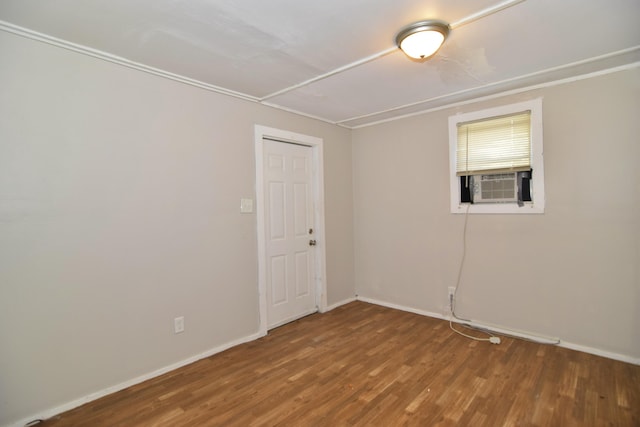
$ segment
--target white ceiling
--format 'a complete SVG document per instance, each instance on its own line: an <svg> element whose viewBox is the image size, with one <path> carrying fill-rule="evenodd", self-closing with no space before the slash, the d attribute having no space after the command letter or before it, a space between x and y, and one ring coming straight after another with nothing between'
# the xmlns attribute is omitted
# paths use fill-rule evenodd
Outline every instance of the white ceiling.
<svg viewBox="0 0 640 427"><path fill-rule="evenodd" d="M640 0L321 0L0 0L0 29L65 47L216 91L312 116L348 127L356 127L483 96L618 67L637 66L640 61ZM426 62L413 61L395 48L394 37L402 27L416 21L435 18L451 23L452 31L439 52Z"/></svg>

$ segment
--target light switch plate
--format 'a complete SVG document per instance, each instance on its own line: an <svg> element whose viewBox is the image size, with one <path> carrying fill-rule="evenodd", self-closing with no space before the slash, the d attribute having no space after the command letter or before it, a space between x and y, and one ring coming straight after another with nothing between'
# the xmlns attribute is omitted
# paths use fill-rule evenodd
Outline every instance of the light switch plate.
<svg viewBox="0 0 640 427"><path fill-rule="evenodd" d="M240 208L240 212L243 213L253 213L253 199L249 199L243 198L241 200Z"/></svg>

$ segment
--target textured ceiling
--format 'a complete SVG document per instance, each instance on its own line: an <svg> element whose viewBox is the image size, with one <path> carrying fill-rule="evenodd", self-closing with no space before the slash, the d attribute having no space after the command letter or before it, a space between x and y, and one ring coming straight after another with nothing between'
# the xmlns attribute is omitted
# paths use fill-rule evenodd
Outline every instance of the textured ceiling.
<svg viewBox="0 0 640 427"><path fill-rule="evenodd" d="M479 97L623 66L636 66L640 60L640 0L433 0L428 2L413 0L195 0L1 0L0 5L0 29L66 47L213 90L308 115L351 128ZM403 26L430 17L451 23L451 34L437 54L427 61L412 61L395 48L394 37Z"/></svg>

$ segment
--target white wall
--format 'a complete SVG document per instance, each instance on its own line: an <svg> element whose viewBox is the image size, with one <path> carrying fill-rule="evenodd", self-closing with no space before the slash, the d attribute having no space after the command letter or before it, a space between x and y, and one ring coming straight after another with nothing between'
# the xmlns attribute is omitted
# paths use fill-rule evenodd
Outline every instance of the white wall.
<svg viewBox="0 0 640 427"><path fill-rule="evenodd" d="M543 335L560 337L565 342L637 360L640 356L640 179L637 163L640 156L640 71L636 69L399 120L353 131L355 218L356 291L359 296L422 311L442 313L447 300L447 287L455 285L461 256L464 215L449 214L449 174L447 116L543 96L546 213L541 215L471 215L468 223L467 256L458 297L458 315L484 322Z"/></svg>
<svg viewBox="0 0 640 427"><path fill-rule="evenodd" d="M34 41L0 32L0 335L0 425L12 423L255 334L258 330L256 215L239 214L240 198L255 198L254 123L324 138L328 304L334 304L354 295L353 274L351 156L350 131L338 127L160 78ZM173 335L173 317L185 316L186 332Z"/></svg>

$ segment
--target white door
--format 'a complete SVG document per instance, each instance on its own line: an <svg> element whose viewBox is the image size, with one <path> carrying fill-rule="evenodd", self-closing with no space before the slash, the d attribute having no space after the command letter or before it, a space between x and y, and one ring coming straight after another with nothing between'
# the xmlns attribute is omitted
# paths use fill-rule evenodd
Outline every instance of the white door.
<svg viewBox="0 0 640 427"><path fill-rule="evenodd" d="M315 243L312 170L312 148L302 145L273 141L265 139L263 157L265 212L267 325L270 329L317 311L315 291Z"/></svg>

